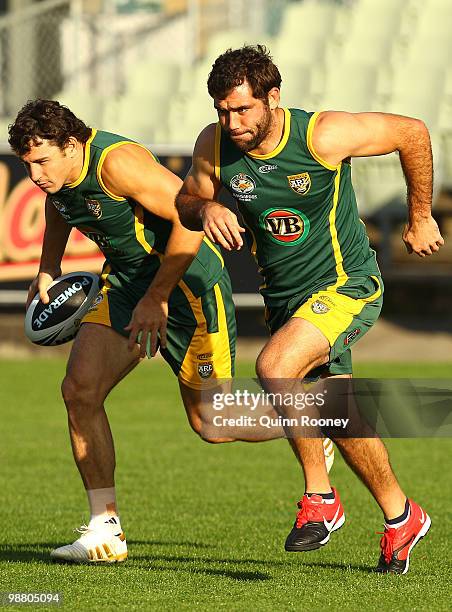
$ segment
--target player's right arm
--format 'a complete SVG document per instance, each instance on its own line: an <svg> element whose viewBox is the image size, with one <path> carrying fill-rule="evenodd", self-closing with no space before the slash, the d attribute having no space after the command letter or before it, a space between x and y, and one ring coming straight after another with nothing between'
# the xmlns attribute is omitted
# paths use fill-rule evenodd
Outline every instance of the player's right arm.
<svg viewBox="0 0 452 612"><path fill-rule="evenodd" d="M216 200L221 187L220 182L215 173L215 124L211 124L201 132L196 142L193 154L192 166L176 199L176 206L182 224L187 228L194 231L204 230L205 234L212 242L216 242L228 250L239 250L243 244L241 235L245 230L239 223L235 214Z"/></svg>
<svg viewBox="0 0 452 612"><path fill-rule="evenodd" d="M61 275L61 262L71 230L72 229L65 221L52 203L46 197L45 208L45 216L46 224L43 242L39 271L29 288L26 305L27 309L37 292L39 293L41 301L46 305L49 301L49 297L47 293L47 289L54 279Z"/></svg>

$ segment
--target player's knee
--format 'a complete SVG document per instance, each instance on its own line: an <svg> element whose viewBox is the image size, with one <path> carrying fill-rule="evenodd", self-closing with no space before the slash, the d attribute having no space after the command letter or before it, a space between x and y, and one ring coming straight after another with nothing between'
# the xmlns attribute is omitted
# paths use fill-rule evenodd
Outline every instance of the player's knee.
<svg viewBox="0 0 452 612"><path fill-rule="evenodd" d="M98 394L94 388L90 389L90 385L83 384L74 377L70 375L66 375L62 383L61 388L62 396L68 412L74 413L80 410L86 410L86 405L96 405L98 402L96 397Z"/></svg>
<svg viewBox="0 0 452 612"><path fill-rule="evenodd" d="M258 357L256 363L256 374L260 380L284 378L288 376L284 363L276 355L268 354L263 351Z"/></svg>
<svg viewBox="0 0 452 612"><path fill-rule="evenodd" d="M224 438L212 436L208 434L209 427L203 420L199 412L191 411L189 414L189 422L192 429L199 437L201 440L210 444L219 444L234 441L232 438Z"/></svg>

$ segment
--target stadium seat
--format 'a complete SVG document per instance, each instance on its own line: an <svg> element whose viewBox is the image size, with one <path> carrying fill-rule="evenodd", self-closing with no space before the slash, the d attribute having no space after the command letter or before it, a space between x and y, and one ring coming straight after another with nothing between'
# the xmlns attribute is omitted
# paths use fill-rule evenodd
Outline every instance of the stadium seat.
<svg viewBox="0 0 452 612"><path fill-rule="evenodd" d="M353 5L346 28L342 35L342 42L340 54L341 59L348 62L357 61L373 65L377 65L386 60L389 56L393 41L399 31L404 4L404 0L382 0L378 2L371 2L362 0Z"/></svg>
<svg viewBox="0 0 452 612"><path fill-rule="evenodd" d="M162 97L169 97L178 88L179 84L181 69L180 65L173 63L145 60L131 67L127 76L126 87L126 92L135 95L140 94L154 96L156 93Z"/></svg>
<svg viewBox="0 0 452 612"><path fill-rule="evenodd" d="M327 2L315 2L308 0L301 3L292 3L286 9L282 21L280 30L274 44L274 57L276 62L287 61L318 62L323 60L327 38L332 34L335 20L337 13L340 9L335 4Z"/></svg>
<svg viewBox="0 0 452 612"><path fill-rule="evenodd" d="M352 176L360 214L368 215L389 203L393 206L406 206L406 197L407 189L398 155L394 153L387 155L374 157L352 158ZM440 139L437 134L432 134L432 143L435 181L434 188L434 202L439 194L443 180L443 157Z"/></svg>
<svg viewBox="0 0 452 612"><path fill-rule="evenodd" d="M399 158L394 154L385 156L366 158L353 158L352 163L352 176L360 214L368 215L389 202L395 202L401 206L406 198L406 185L400 164Z"/></svg>
<svg viewBox="0 0 452 612"><path fill-rule="evenodd" d="M391 92L385 106L384 111L413 116L422 119L432 131L437 127L440 104L445 86L445 70L438 66L415 62L407 64L403 64L394 69Z"/></svg>
<svg viewBox="0 0 452 612"><path fill-rule="evenodd" d="M225 51L230 48L234 49L239 48L245 44L253 44L257 43L254 39L253 34L248 31L239 29L229 29L213 34L210 38L207 45L206 52L204 55L207 58L212 58L212 62L221 54Z"/></svg>
<svg viewBox="0 0 452 612"><path fill-rule="evenodd" d="M89 125L98 126L102 124L103 114L107 100L102 94L86 93L79 90L72 90L68 89L61 92L54 97L61 103L67 106L78 116Z"/></svg>
<svg viewBox="0 0 452 612"><path fill-rule="evenodd" d="M300 62L293 62L287 63L283 62L278 64L279 69L282 77L281 94L281 105L289 107L304 108L307 110L316 106L316 99L313 93L313 72L312 68L309 64Z"/></svg>
<svg viewBox="0 0 452 612"><path fill-rule="evenodd" d="M333 65L326 71L324 88L318 98L317 104L320 109L345 110L351 112L359 112L373 110L378 110L376 98L377 68L365 64L341 62L340 61Z"/></svg>
<svg viewBox="0 0 452 612"><path fill-rule="evenodd" d="M169 110L168 129L169 143L193 145L198 135L203 128L210 123L217 121L217 116L213 106L213 102L207 91L202 91L188 98L180 97L173 100L170 104Z"/></svg>

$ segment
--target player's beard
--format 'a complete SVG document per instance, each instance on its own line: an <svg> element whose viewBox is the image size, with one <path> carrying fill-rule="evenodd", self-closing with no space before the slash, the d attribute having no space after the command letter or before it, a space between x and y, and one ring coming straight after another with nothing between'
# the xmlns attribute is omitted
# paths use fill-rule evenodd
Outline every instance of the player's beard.
<svg viewBox="0 0 452 612"><path fill-rule="evenodd" d="M232 139L234 143L242 152L246 153L255 149L265 140L271 130L272 122L273 120L271 111L267 103L264 107L264 113L262 119L256 123L255 131L251 139L247 141L241 141L234 139Z"/></svg>

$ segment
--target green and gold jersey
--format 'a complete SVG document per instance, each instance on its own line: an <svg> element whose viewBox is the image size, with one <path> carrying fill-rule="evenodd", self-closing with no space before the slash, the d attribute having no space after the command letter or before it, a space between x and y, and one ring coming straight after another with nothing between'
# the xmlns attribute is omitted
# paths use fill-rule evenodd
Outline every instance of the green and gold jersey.
<svg viewBox="0 0 452 612"><path fill-rule="evenodd" d="M93 129L92 134L85 146L84 162L82 171L77 181L64 187L57 194L47 196L69 225L76 227L89 238L95 242L103 253L116 282L148 284L152 281L162 261L172 226L170 222L146 210L136 201L119 197L109 191L103 183L101 173L103 163L107 154L112 150L124 144L138 144L117 135ZM223 261L218 249L205 238L201 248L179 284L172 293L171 303L185 302L190 293L197 298L215 285L222 273Z"/></svg>
<svg viewBox="0 0 452 612"><path fill-rule="evenodd" d="M252 253L256 258L265 282L260 291L268 304L277 304L295 295L311 294L321 288L330 286L346 292L348 278L359 275L380 275L374 252L370 247L364 224L360 221L351 180L351 164L347 160L333 167L317 156L311 144L314 125L319 113L310 113L296 109L284 109L284 129L282 138L275 150L265 155L246 154L240 151L217 124L215 150L215 172L218 179L236 200L247 230L247 236Z"/></svg>

